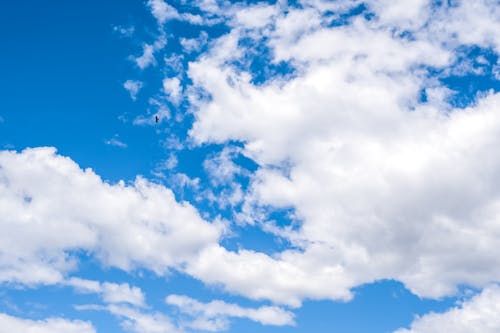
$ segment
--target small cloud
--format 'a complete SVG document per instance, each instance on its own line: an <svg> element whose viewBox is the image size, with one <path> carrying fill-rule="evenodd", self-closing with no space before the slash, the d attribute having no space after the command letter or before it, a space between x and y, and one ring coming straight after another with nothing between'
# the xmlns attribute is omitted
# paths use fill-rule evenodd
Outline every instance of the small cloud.
<svg viewBox="0 0 500 333"><path fill-rule="evenodd" d="M200 25L205 24L212 25L218 22L219 20L205 19L201 16L196 14L186 13L179 13L177 9L172 6L168 4L163 0L149 0L148 5L150 9L152 14L155 18L160 26L171 20L177 20L189 22L191 24L196 25Z"/></svg>
<svg viewBox="0 0 500 333"><path fill-rule="evenodd" d="M106 140L103 142L107 145L115 146L121 148L127 148L127 144L123 142L120 140L119 139L117 135L116 134L113 138Z"/></svg>
<svg viewBox="0 0 500 333"><path fill-rule="evenodd" d="M148 44L144 44L143 47L143 54L135 59L135 61L137 65L140 69L144 69L155 63L154 52L154 50L153 45Z"/></svg>
<svg viewBox="0 0 500 333"><path fill-rule="evenodd" d="M165 78L163 81L163 88L164 92L167 96L167 97L173 104L177 105L180 103L182 96L182 87L180 81L177 77L174 77L170 78Z"/></svg>
<svg viewBox="0 0 500 333"><path fill-rule="evenodd" d="M181 150L185 148L184 143L177 137L172 135L161 143L164 148L170 150Z"/></svg>
<svg viewBox="0 0 500 333"><path fill-rule="evenodd" d="M166 44L166 36L162 35L152 44L146 44L148 43L143 44L143 52L141 56L133 58L135 62L140 69L144 69L152 65L156 65L156 60L154 54L157 51L162 49Z"/></svg>
<svg viewBox="0 0 500 333"><path fill-rule="evenodd" d="M180 42L183 48L186 53L199 52L202 47L207 43L208 39L208 35L207 33L203 31L198 38L182 38L181 37Z"/></svg>
<svg viewBox="0 0 500 333"><path fill-rule="evenodd" d="M143 87L143 83L141 81L133 80L127 80L123 85L123 86L129 93L131 98L135 101L138 93L142 88Z"/></svg>
<svg viewBox="0 0 500 333"><path fill-rule="evenodd" d="M187 296L181 295L168 295L165 300L166 303L177 308L182 313L192 318L191 322L188 321L184 323L186 327L192 328L196 330L215 331L228 329L230 324L229 318L245 318L264 325L279 326L295 326L294 314L279 307L273 306L264 306L257 308L245 308L233 303L229 303L219 300L215 300L207 303L203 303Z"/></svg>
<svg viewBox="0 0 500 333"><path fill-rule="evenodd" d="M123 37L130 37L134 34L135 30L135 27L133 26L128 27L118 26L114 26L112 31L118 34Z"/></svg>
<svg viewBox="0 0 500 333"><path fill-rule="evenodd" d="M162 0L148 0L148 6L150 7L152 15L153 15L161 26L163 24L169 20L174 19L179 19L180 16L177 10Z"/></svg>
<svg viewBox="0 0 500 333"><path fill-rule="evenodd" d="M167 69L175 73L180 73L183 71L184 67L183 60L184 62L184 56L181 54L173 54L168 57L164 57L164 62Z"/></svg>
<svg viewBox="0 0 500 333"><path fill-rule="evenodd" d="M175 154L171 153L168 159L164 161L163 166L164 168L169 170L173 169L177 166L178 162L177 156Z"/></svg>

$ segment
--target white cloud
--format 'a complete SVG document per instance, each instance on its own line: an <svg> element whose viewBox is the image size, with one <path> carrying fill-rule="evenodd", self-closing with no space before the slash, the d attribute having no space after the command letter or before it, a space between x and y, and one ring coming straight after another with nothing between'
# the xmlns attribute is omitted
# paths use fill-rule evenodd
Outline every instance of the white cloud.
<svg viewBox="0 0 500 333"><path fill-rule="evenodd" d="M139 176L133 184L127 185L123 182L109 185L90 169L83 170L70 159L56 154L55 148L27 149L20 153L9 151L0 151L0 209L3 213L0 219L0 280L24 283L56 283L62 281L64 274L77 266L77 259L69 253L75 250L86 250L95 255L104 265L113 266L126 270L142 267L163 275L171 267L175 267L190 259L206 246L218 242L223 227L203 221L195 209L187 203L178 203L169 189L149 182Z"/></svg>
<svg viewBox="0 0 500 333"><path fill-rule="evenodd" d="M148 5L150 9L152 14L156 19L160 26L171 20L177 20L186 21L194 25L210 25L215 23L218 21L210 19L206 19L201 16L196 14L186 13L178 13L177 9L167 3L163 0L149 0Z"/></svg>
<svg viewBox="0 0 500 333"><path fill-rule="evenodd" d="M173 333L180 332L172 322L170 319L161 314L145 314L129 308L116 306L109 306L109 311L115 315L121 317L123 321L122 326L127 330L138 333Z"/></svg>
<svg viewBox="0 0 500 333"><path fill-rule="evenodd" d="M181 44L183 48L185 53L199 52L203 46L207 43L208 38L208 34L205 32L201 32L198 38L180 38L180 44Z"/></svg>
<svg viewBox="0 0 500 333"><path fill-rule="evenodd" d="M167 20L176 19L180 18L178 11L173 7L162 0L149 0L148 5L150 8L153 15L157 20L160 25L164 24Z"/></svg>
<svg viewBox="0 0 500 333"><path fill-rule="evenodd" d="M155 53L165 47L166 43L167 43L165 35L160 35L156 41L152 44L143 43L143 50L142 55L133 58L137 66L142 70L148 68L149 66L153 66L157 64L156 58L155 57Z"/></svg>
<svg viewBox="0 0 500 333"><path fill-rule="evenodd" d="M132 37L135 31L135 27L133 26L123 27L125 26L114 26L113 29L113 31L119 34L124 37Z"/></svg>
<svg viewBox="0 0 500 333"><path fill-rule="evenodd" d="M477 45L481 47L496 49L496 53L500 52L500 38L497 32L500 28L500 9L496 0L484 0L472 1L460 0L448 2L444 1L440 3L428 0L414 0L401 2L386 0L370 0L366 2L370 9L374 11L378 17L377 23L387 27L396 29L401 32L408 31L414 33L415 37L430 40L453 47L461 45Z"/></svg>
<svg viewBox="0 0 500 333"><path fill-rule="evenodd" d="M187 273L208 284L221 285L229 292L236 293L255 300L271 300L276 303L283 304L294 307L299 307L303 299L316 299L349 300L353 297L349 290L355 283L346 273L344 267L339 263L334 262L329 256L337 255L332 251L318 246L304 254L298 251L291 250L271 256L258 252L247 250L240 250L236 252L229 251L219 246L214 246L204 250L200 256L189 262L186 268Z"/></svg>
<svg viewBox="0 0 500 333"><path fill-rule="evenodd" d="M394 333L439 333L443 332L466 333L495 333L500 331L500 288L497 286L489 286L483 290L480 294L465 302L459 306L451 309L443 313L430 313L421 317L417 317L413 322L410 329L399 329Z"/></svg>
<svg viewBox="0 0 500 333"><path fill-rule="evenodd" d="M213 42L210 50L189 66L188 74L197 88L205 91L210 98L198 99L195 93L189 99L197 110L190 136L198 144L244 142L243 154L260 164L246 197L245 221L260 220L259 207L294 208L296 217L303 222L298 229L277 229L298 248L270 255L244 250L232 252L217 246L204 248L203 255L187 264L187 272L208 283L221 284L228 290L256 299L265 299L296 306L304 299L349 299L351 287L381 279L397 279L419 296L436 297L454 294L457 285L466 284L481 288L490 282L500 280L500 260L493 254L500 243L498 228L500 193L498 189L500 161L495 151L500 142L500 94L489 94L465 110L455 109L446 103L447 89L428 76L426 66L447 69L454 63L454 48L460 44L497 45L488 27L477 28L473 25L488 8L496 16L492 3L483 0L476 5L462 3L430 17L427 1L414 1L407 12L394 4L378 1L371 6L386 13L373 22L357 17L348 26L328 27L319 8L308 7L279 14L274 21L275 28L258 32L267 38L275 62L285 60L297 65L297 74L291 79L272 79L259 86L252 84L251 74L230 65L251 51L237 41L252 34L237 25L227 34ZM460 32L451 22L451 12L470 10ZM457 43L445 44L439 34L432 35L441 22L446 36L458 35ZM416 29L413 38L399 37L393 28ZM426 104L419 101L421 90L428 91L431 97ZM397 18L403 12L411 25ZM478 34L467 35L469 28Z"/></svg>
<svg viewBox="0 0 500 333"><path fill-rule="evenodd" d="M170 170L176 168L178 164L178 160L176 155L173 153L171 153L167 159L162 163L161 168L164 169Z"/></svg>
<svg viewBox="0 0 500 333"><path fill-rule="evenodd" d="M259 5L249 6L240 10L238 10L235 14L236 25L241 25L247 28L260 28L270 23L273 15L277 14L277 10L276 6L266 5L261 4Z"/></svg>
<svg viewBox="0 0 500 333"><path fill-rule="evenodd" d="M282 326L287 325L294 325L294 316L292 313L275 306L264 306L257 308L244 308L236 304L232 304L217 300L207 303L203 303L189 297L181 295L169 295L166 299L167 303L176 307L183 313L187 314L194 319L190 322L184 323L184 326L199 330L216 331L227 329L229 325L228 318L246 318L264 325Z"/></svg>
<svg viewBox="0 0 500 333"><path fill-rule="evenodd" d="M150 66L151 65L156 63L156 61L154 57L154 49L153 45L148 44L144 44L143 47L143 54L135 59L135 61L137 65L140 69L144 69Z"/></svg>
<svg viewBox="0 0 500 333"><path fill-rule="evenodd" d="M61 318L51 318L43 320L32 320L15 317L6 314L0 313L0 333L24 332L35 333L94 333L96 332L91 323L75 320L73 321Z"/></svg>
<svg viewBox="0 0 500 333"><path fill-rule="evenodd" d="M498 54L500 51L500 37L498 33L500 26L500 6L498 6L498 1L491 0L466 1L462 0L453 2L452 6L442 13L438 19L433 21L429 28L429 33L434 35L428 38L437 38L444 42L448 42L456 40L456 43L470 45L476 45L487 48L493 48Z"/></svg>
<svg viewBox="0 0 500 333"><path fill-rule="evenodd" d="M313 0L296 9L285 5L223 8L213 0L198 2L206 12L202 16L182 14L163 1L151 0L148 4L160 25L171 19L206 22L208 13L228 19L232 31L209 43L209 50L190 63L187 74L195 86L184 89L178 77L164 78L163 91L173 104L179 104L186 93L196 118L189 137L198 144L243 142L242 153L260 165L251 182L240 217L246 223L261 223L264 229L288 238L294 248L270 255L250 250L229 251L218 244L223 228L203 221L189 204L176 202L170 190L140 178L132 185L105 183L90 170L81 170L75 163L47 148L0 154L0 209L9 213L0 219L0 275L5 281L55 283L63 280L65 274L77 265L70 251L83 248L95 254L103 263L127 270L142 266L161 274L172 266L204 282L223 286L227 291L255 299L299 307L304 299L350 299L352 287L382 279L397 279L419 296L438 297L455 293L457 285L468 284L480 288L500 279L500 259L495 254L500 242L500 197L498 173L500 162L496 149L500 143L500 94L489 93L465 110L455 109L445 101L450 92L426 71L427 66L452 71L458 45L473 44L498 50L497 21L498 11L492 1L460 2L431 11L428 1L413 0L403 7L395 2L374 0L367 4L378 16L370 21L358 16L345 26L331 27L324 11L336 8L343 11L360 2ZM240 39L251 37L269 46L272 65L285 60L297 69L292 77L272 78L259 86L252 84L252 74L232 65L238 60L247 61L257 51L244 46ZM203 314L190 324L195 328L222 329L230 316L257 316L251 310L224 303L202 303L181 297L173 300L186 310ZM127 307L113 305L106 308L124 319L126 327L137 332L166 332L176 328L162 315L147 315ZM260 212L266 208L293 208L300 225L296 228L278 227L267 222ZM215 180L231 181L236 171L227 158L206 163ZM164 34L154 45L144 44L144 53L135 60L141 69L156 63L155 52L166 44ZM182 186L199 187L199 181L180 173L171 178ZM182 70L181 57L170 56L166 66ZM422 90L428 93L428 103L419 101ZM102 285L88 284L102 293ZM151 118L140 118L136 121L151 122Z"/></svg>
<svg viewBox="0 0 500 333"><path fill-rule="evenodd" d="M173 104L178 105L180 102L182 98L182 88L180 80L176 77L171 77L173 78L164 78L163 81L163 90L167 97Z"/></svg>
<svg viewBox="0 0 500 333"><path fill-rule="evenodd" d="M205 171L210 175L210 179L215 185L231 183L236 175L244 173L244 170L233 161L237 157L238 151L237 149L226 147L220 152L206 158L203 164Z"/></svg>
<svg viewBox="0 0 500 333"><path fill-rule="evenodd" d="M137 333L175 333L182 332L172 323L171 319L159 313L153 313L151 314L142 312L127 306L119 305L97 306L99 305L83 305L74 307L78 310L82 310L107 311L120 319L122 327L127 331Z"/></svg>
<svg viewBox="0 0 500 333"><path fill-rule="evenodd" d="M431 11L431 4L429 0L412 0L403 2L399 2L384 0L369 0L367 1L369 8L375 11L378 15L381 22L391 26L396 26L402 30L409 29L417 29L422 27L429 18Z"/></svg>
<svg viewBox="0 0 500 333"><path fill-rule="evenodd" d="M110 139L104 141L105 144L121 148L127 148L127 144L120 140L118 136L115 135L115 136Z"/></svg>
<svg viewBox="0 0 500 333"><path fill-rule="evenodd" d="M143 84L141 81L133 80L128 80L124 83L123 87L129 92L131 98L135 101L137 97L137 95L143 86Z"/></svg>
<svg viewBox="0 0 500 333"><path fill-rule="evenodd" d="M101 283L97 281L83 279L72 277L63 283L74 288L81 293L95 293L100 295L105 303L119 304L120 303L126 303L140 307L145 307L145 296L140 288L131 286L127 283L120 284L107 282Z"/></svg>

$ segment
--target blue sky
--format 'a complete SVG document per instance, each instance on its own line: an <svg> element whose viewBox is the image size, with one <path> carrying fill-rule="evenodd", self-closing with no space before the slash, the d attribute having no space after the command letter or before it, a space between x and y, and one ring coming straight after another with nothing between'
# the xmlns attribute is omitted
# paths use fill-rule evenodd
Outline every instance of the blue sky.
<svg viewBox="0 0 500 333"><path fill-rule="evenodd" d="M228 332L311 332L368 333L496 332L500 331L500 260L496 254L500 241L499 158L495 152L500 142L500 5L497 0L463 1L414 0L398 3L384 0L246 1L185 0L88 1L83 4L57 0L0 3L1 46L0 73L0 332L154 333L223 331Z"/></svg>

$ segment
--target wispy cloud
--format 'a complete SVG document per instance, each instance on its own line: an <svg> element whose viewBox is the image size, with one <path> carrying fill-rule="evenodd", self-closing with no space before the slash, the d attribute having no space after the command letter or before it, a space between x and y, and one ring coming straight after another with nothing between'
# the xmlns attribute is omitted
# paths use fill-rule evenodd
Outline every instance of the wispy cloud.
<svg viewBox="0 0 500 333"><path fill-rule="evenodd" d="M133 287L126 283L119 284L115 283L105 282L102 283L98 281L82 279L80 278L73 277L64 281L63 284L74 288L76 291L82 293L93 293L101 295L102 298L105 303L116 304L128 304L139 307L145 307L145 297L141 289Z"/></svg>
<svg viewBox="0 0 500 333"><path fill-rule="evenodd" d="M95 333L96 331L91 323L77 320L69 320L62 318L55 318L57 317L39 320L26 319L12 316L6 314L0 313L0 326L3 332L26 332L49 333Z"/></svg>
<svg viewBox="0 0 500 333"><path fill-rule="evenodd" d="M105 144L121 148L127 148L127 144L120 140L118 136L115 136L111 138L104 141Z"/></svg>
<svg viewBox="0 0 500 333"><path fill-rule="evenodd" d="M192 317L191 321L183 323L183 326L198 330L213 331L226 330L229 326L229 318L245 318L266 325L280 326L291 325L295 325L294 319L294 315L290 312L274 306L264 306L257 308L245 308L238 305L224 302L218 300L207 303L203 303L189 297L182 295L169 295L166 299L167 303L178 308L183 313L187 314Z"/></svg>

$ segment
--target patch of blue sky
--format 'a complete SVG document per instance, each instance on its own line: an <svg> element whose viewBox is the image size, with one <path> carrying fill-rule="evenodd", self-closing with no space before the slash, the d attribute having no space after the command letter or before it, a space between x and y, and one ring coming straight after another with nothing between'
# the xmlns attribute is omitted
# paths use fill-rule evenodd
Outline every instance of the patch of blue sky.
<svg viewBox="0 0 500 333"><path fill-rule="evenodd" d="M232 226L232 236L224 238L221 242L222 246L231 251L236 251L243 249L264 253L271 256L291 248L289 241L273 233L264 231L263 227L260 225L247 225L243 226Z"/></svg>
<svg viewBox="0 0 500 333"><path fill-rule="evenodd" d="M331 18L330 22L326 25L329 27L337 27L347 25L351 23L353 18L358 17L356 16L363 15L368 21L370 18L370 13L365 3L361 3L351 8L345 13L339 13L331 11L327 11L323 14L325 19Z"/></svg>
<svg viewBox="0 0 500 333"><path fill-rule="evenodd" d="M136 174L148 174L152 161L143 157L154 155L156 137L151 131L121 123L117 119L125 113L133 117L139 112L137 105L131 104L121 84L130 76L130 63L124 58L130 51L130 42L118 39L113 30L113 23L125 22L132 11L145 11L141 4L126 0L118 10L110 4L104 5L98 10L85 6L77 10L65 3L59 1L41 8L35 5L9 6L9 10L2 11L0 25L3 31L13 31L2 37L3 47L17 52L4 52L2 58L0 89L5 92L2 99L2 113L5 119L0 137L0 145L20 150L26 147L43 146L56 146L61 154L70 156L83 167L91 167L107 180L132 179ZM116 134L129 145L126 150L117 149L102 142ZM86 26L90 17L93 25Z"/></svg>
<svg viewBox="0 0 500 333"><path fill-rule="evenodd" d="M401 283L390 280L384 280L378 282L364 285L354 289L354 299L348 302L312 301L308 301L303 304L302 308L297 311L297 321L300 327L308 327L310 331L321 333L332 332L332 326L336 332L349 333L369 332L374 333L382 333L391 332L401 327L405 327L413 320L416 315L421 315L431 311L441 312L455 305L457 298L445 298L441 300L434 300L422 299L410 293Z"/></svg>
<svg viewBox="0 0 500 333"><path fill-rule="evenodd" d="M452 67L438 73L436 73L441 83L452 91L449 102L453 107L463 108L469 106L475 102L477 98L491 91L496 92L500 91L500 78L497 73L499 60L498 56L494 51L476 46L469 47L463 46L456 51L456 60Z"/></svg>

